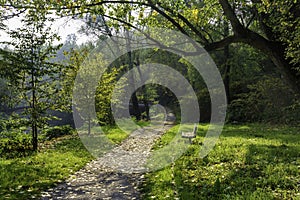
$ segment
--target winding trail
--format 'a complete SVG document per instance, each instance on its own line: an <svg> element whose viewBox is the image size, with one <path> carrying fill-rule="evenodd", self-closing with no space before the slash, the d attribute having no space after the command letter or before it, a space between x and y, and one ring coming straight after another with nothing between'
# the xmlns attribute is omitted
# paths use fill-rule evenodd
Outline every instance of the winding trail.
<svg viewBox="0 0 300 200"><path fill-rule="evenodd" d="M144 180L144 174L145 170L144 166L150 154L151 149L155 141L161 137L173 125L166 125L159 129L151 127L145 127L135 131L124 141L121 144L99 158L90 162L83 168L70 177L63 183L47 191L43 192L41 200L60 199L101 200L112 199L116 200L129 199L141 199L141 194L138 188Z"/></svg>

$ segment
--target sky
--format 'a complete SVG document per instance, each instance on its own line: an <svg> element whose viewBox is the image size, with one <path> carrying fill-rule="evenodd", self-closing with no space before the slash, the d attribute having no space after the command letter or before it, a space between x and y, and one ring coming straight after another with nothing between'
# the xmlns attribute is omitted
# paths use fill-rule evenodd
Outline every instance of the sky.
<svg viewBox="0 0 300 200"><path fill-rule="evenodd" d="M54 23L51 25L52 31L57 33L61 37L61 41L58 43L63 43L66 39L69 34L76 34L77 38L78 39L77 44L81 44L87 41L89 39L86 35L78 33L79 30L83 23L82 21L64 17L65 18L60 18L56 19ZM6 24L9 30L14 30L21 26L21 17L16 17L14 18L9 20L4 23L5 24ZM9 41L10 39L8 35L3 31L0 31L0 41Z"/></svg>

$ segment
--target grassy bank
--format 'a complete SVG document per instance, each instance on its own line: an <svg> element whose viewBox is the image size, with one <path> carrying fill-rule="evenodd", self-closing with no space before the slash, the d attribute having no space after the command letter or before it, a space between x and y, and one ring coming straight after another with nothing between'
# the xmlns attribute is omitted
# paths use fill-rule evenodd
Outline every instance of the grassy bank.
<svg viewBox="0 0 300 200"><path fill-rule="evenodd" d="M193 143L183 155L179 159L169 166L159 171L146 174L146 181L142 189L145 195L143 199L242 199L300 199L300 128L284 126L273 126L253 124L251 125L226 125L216 145L209 155L202 159L198 156L205 133L208 127L207 125L199 125L197 136ZM174 127L155 145L154 149L159 149L166 145L173 137L176 133L178 127Z"/></svg>
<svg viewBox="0 0 300 200"><path fill-rule="evenodd" d="M82 144L78 137L69 137L69 136L57 143L51 148L23 158L7 159L0 159L0 177L1 181L0 186L0 195L1 199L31 199L36 197L44 190L55 185L65 179L71 174L83 167L88 162L92 159L92 157Z"/></svg>
<svg viewBox="0 0 300 200"><path fill-rule="evenodd" d="M50 141L45 141L39 144L40 148L39 153L34 153L24 157L7 159L0 157L0 199L17 199L15 200L24 199L31 199L39 197L40 193L45 190L52 187L61 182L80 169L93 159L92 155L90 154L82 143L81 139L76 135L69 135L53 139ZM128 137L128 134L115 127L106 127L102 127L108 139L114 144L118 144ZM145 126L150 123L145 122L139 122L138 125Z"/></svg>

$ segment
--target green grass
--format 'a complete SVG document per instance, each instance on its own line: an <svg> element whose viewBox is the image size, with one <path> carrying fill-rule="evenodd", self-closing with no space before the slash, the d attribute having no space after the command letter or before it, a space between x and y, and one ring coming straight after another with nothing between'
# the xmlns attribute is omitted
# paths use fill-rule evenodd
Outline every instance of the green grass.
<svg viewBox="0 0 300 200"><path fill-rule="evenodd" d="M31 199L38 198L41 192L56 185L56 184L61 182L80 169L93 159L93 156L87 150L78 136L72 135L74 136L67 136L58 138L52 141L38 144L41 148L40 152L32 154L32 155L25 157L10 159L5 159L0 157L0 199ZM128 134L116 127L110 127L108 126L103 128L108 139L114 144L118 144L128 137ZM142 121L137 123L139 126L145 126L150 123ZM47 143L53 143L52 147Z"/></svg>
<svg viewBox="0 0 300 200"><path fill-rule="evenodd" d="M107 126L102 128L106 135L110 141L116 144L119 144L129 136L130 135L119 128L120 127L114 126ZM148 121L140 120L142 121L138 121L134 122L140 127L144 127L150 125L150 122ZM131 129L128 127L126 127L126 130L130 130L130 132L132 132L136 129Z"/></svg>
<svg viewBox="0 0 300 200"><path fill-rule="evenodd" d="M82 144L78 137L74 137L63 140L55 145L54 148L43 151L27 157L11 159L0 159L0 177L1 181L0 186L0 195L1 199L31 199L39 196L40 192L64 180L71 174L83 167L88 162L92 159L92 157Z"/></svg>
<svg viewBox="0 0 300 200"><path fill-rule="evenodd" d="M206 157L202 159L198 156L205 133L208 127L207 125L199 125L197 135L193 143L184 154L176 161L172 164L158 171L146 174L146 181L142 187L144 195L144 199L208 199L300 199L300 128L284 126L272 126L266 125L252 124L250 125L226 125L215 147ZM178 126L175 126L158 141L154 147L154 150L158 150L170 142L177 132Z"/></svg>
<svg viewBox="0 0 300 200"><path fill-rule="evenodd" d="M92 127L91 132L91 136L95 137L94 138L98 136L102 138L99 140L106 140L102 137L105 136L102 134L104 133L108 140L113 144L119 144L129 136L131 132L132 132L137 129L135 128L144 127L150 125L150 122L141 120L142 121L137 121L133 122L138 126L136 127L131 127L127 125L131 123L126 123L126 121L124 121L124 124L122 124L124 130L121 129L117 126L116 125L112 126L103 126L99 127L99 126ZM87 132L87 127L83 127L83 129L81 130L79 130L79 132L83 137L81 138L88 137ZM108 142L108 141L104 141L105 143Z"/></svg>

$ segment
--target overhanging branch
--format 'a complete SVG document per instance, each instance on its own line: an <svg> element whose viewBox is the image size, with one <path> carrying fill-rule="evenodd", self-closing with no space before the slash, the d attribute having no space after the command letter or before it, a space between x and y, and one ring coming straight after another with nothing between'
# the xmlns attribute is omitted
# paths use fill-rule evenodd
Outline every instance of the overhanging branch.
<svg viewBox="0 0 300 200"><path fill-rule="evenodd" d="M229 36L219 41L208 44L203 47L207 50L205 51L211 51L219 49L229 45L233 43L240 42L241 42L237 36L233 35L234 36Z"/></svg>

